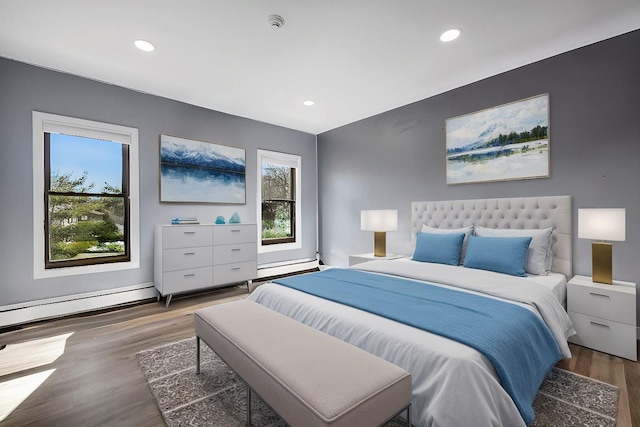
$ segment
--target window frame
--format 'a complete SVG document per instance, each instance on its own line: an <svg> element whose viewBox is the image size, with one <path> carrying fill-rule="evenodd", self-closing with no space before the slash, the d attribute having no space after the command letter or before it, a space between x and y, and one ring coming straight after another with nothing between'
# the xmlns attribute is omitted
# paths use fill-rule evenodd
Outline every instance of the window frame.
<svg viewBox="0 0 640 427"><path fill-rule="evenodd" d="M291 154L258 149L257 154L257 212L258 224L257 231L258 253L263 253L297 249L302 248L302 178L302 159L300 155ZM295 205L293 218L294 220L294 240L287 238L280 242L271 242L263 245L262 232L262 163L273 164L290 167L295 169L294 187L295 196L294 205Z"/></svg>
<svg viewBox="0 0 640 427"><path fill-rule="evenodd" d="M33 206L34 260L33 265L34 279L39 279L80 274L87 274L140 268L139 213L139 152L138 129L129 127L33 111ZM128 146L128 222L128 243L129 255L128 260L119 257L101 257L98 264L85 262L69 263L65 266L58 265L53 268L47 264L48 257L46 255L48 241L46 220L47 198L45 194L48 190L46 173L49 168L48 157L46 153L45 133L60 133L95 139L117 142Z"/></svg>

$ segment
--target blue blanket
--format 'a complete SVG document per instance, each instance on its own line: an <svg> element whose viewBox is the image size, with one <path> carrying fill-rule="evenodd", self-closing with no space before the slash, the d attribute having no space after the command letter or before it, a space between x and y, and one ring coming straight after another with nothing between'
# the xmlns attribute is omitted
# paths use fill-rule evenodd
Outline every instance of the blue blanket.
<svg viewBox="0 0 640 427"><path fill-rule="evenodd" d="M527 425L535 419L532 404L538 389L548 372L561 357L561 352L550 331L541 319L525 308L506 302L410 280L346 269L329 269L324 271L274 280L276 283L410 325L463 343L481 352L492 362L506 392L510 395Z"/></svg>

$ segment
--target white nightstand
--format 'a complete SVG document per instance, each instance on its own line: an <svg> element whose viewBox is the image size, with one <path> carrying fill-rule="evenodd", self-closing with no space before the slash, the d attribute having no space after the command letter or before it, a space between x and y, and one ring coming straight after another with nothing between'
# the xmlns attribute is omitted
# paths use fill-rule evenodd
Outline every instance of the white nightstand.
<svg viewBox="0 0 640 427"><path fill-rule="evenodd" d="M573 343L632 360L637 362L636 325L636 287L635 283L614 280L612 285L594 283L590 277L582 276L574 276L567 284L567 310L577 334L568 339Z"/></svg>
<svg viewBox="0 0 640 427"><path fill-rule="evenodd" d="M349 255L349 266L352 266L361 263L374 260L389 260L401 258L404 256L400 255L396 255L390 254L384 257L374 256L374 253L366 253L364 254Z"/></svg>

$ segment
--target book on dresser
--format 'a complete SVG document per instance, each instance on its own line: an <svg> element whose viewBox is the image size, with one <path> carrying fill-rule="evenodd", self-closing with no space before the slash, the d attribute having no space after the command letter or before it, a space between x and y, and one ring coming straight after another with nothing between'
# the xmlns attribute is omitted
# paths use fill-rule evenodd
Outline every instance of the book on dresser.
<svg viewBox="0 0 640 427"><path fill-rule="evenodd" d="M185 224L178 227L171 225L159 225L155 227L154 244L154 284L160 296L167 298L166 305L168 306L173 295L204 289L246 282L247 286L257 275L257 231L256 224L230 224L224 225L202 224Z"/></svg>

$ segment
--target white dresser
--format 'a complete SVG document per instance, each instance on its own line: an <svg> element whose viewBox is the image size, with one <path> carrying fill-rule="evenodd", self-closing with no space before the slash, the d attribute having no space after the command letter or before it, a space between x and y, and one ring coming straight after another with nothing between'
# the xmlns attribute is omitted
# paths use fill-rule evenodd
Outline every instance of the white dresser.
<svg viewBox="0 0 640 427"><path fill-rule="evenodd" d="M166 306L168 306L173 295L185 292L243 282L250 283L257 275L257 230L255 224L231 224L227 225L161 225L155 227L154 256L154 283L161 296L167 296Z"/></svg>
<svg viewBox="0 0 640 427"><path fill-rule="evenodd" d="M568 340L573 343L635 361L637 360L636 327L636 284L629 282L613 281L613 285L594 283L590 277L584 276L574 276L567 284L567 309L577 334Z"/></svg>

